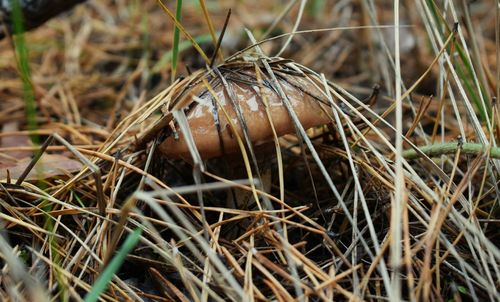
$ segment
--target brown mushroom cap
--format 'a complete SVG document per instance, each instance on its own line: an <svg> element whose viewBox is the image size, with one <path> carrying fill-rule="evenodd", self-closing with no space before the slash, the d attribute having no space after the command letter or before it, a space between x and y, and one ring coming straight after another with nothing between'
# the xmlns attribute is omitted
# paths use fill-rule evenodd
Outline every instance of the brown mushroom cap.
<svg viewBox="0 0 500 302"><path fill-rule="evenodd" d="M222 155L236 152L240 150L234 131L243 139L243 130L229 94L222 83L211 86L218 102L214 100L212 95L201 81L197 86L191 88L198 97L194 98L192 92L180 98L192 98L195 103L187 113L188 123L195 143L202 158L207 159ZM273 139L273 133L264 103L263 98L267 100L272 121L278 136L295 132L295 128L289 114L279 94L269 87L262 87L255 83L227 80L229 88L233 93L236 105L240 106L248 131L249 138L253 145L258 145ZM325 114L328 102L323 93L307 79L297 76L285 76L278 79L304 129L328 123L331 119ZM190 158L189 148L182 132L177 140L172 136L165 139L159 146L159 150L170 158ZM220 126L220 133L217 128L214 115L214 103L216 104ZM222 105L228 114L235 129L232 129L221 107ZM224 151L220 149L223 144Z"/></svg>

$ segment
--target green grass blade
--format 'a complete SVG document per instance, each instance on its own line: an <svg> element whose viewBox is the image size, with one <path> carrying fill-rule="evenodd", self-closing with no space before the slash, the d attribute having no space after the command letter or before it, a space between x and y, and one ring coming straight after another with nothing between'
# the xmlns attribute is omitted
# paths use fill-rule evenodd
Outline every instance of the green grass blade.
<svg viewBox="0 0 500 302"><path fill-rule="evenodd" d="M173 50L166 52L158 61L153 67L152 70L153 74L158 72L167 65L172 62L173 54ZM206 43L212 41L211 36L208 34L204 35L202 35L195 37L194 36L194 41L199 44L204 43ZM191 46L192 46L191 42L186 40L178 44L178 53L179 53L187 49Z"/></svg>
<svg viewBox="0 0 500 302"><path fill-rule="evenodd" d="M324 0L314 0L316 1L312 1L308 2L307 6L307 10L310 15L316 18L319 18L326 10L326 1Z"/></svg>
<svg viewBox="0 0 500 302"><path fill-rule="evenodd" d="M162 1L163 0L157 0L158 5L159 5L164 12L168 15L175 24L184 35L192 44L192 45L197 51L206 63L208 64L210 63L210 59L208 57L199 45L193 38L186 30L182 24L182 23L177 20L175 16L169 9Z"/></svg>
<svg viewBox="0 0 500 302"><path fill-rule="evenodd" d="M482 100L476 88L474 81L474 68L471 61L467 57L463 48L458 42L455 42L457 51L462 62L467 72L461 71L460 77L466 86L466 90L472 98L473 102L478 110L482 121L486 121L486 115L490 115L492 109L487 101ZM483 96L487 95L484 87L480 82L477 89L481 90ZM485 105L483 107L483 101Z"/></svg>
<svg viewBox="0 0 500 302"><path fill-rule="evenodd" d="M92 289L86 296L84 300L86 302L92 302L97 301L100 295L104 292L114 275L119 269L124 261L126 257L137 244L138 243L142 233L142 229L138 228L129 234L127 238L118 252L98 278L95 283Z"/></svg>
<svg viewBox="0 0 500 302"><path fill-rule="evenodd" d="M458 70L460 68L459 64L455 65L457 67L457 73L464 86L465 90L470 97L480 117L482 122L486 121L486 116L491 114L492 109L489 102L483 98L487 94L484 85L479 82L477 87L474 80L474 68L472 62L467 56L463 47L458 41L455 41L455 49L465 70ZM452 31L442 13L437 6L434 0L426 0L431 11L436 24L441 26L437 27L442 37L446 37L444 31L448 32ZM482 93L483 99L481 97L478 90Z"/></svg>
<svg viewBox="0 0 500 302"><path fill-rule="evenodd" d="M179 49L180 30L178 26L175 26L174 31L173 41L172 58L172 70L171 79L172 83L175 81L177 65L177 61ZM182 14L182 0L177 0L176 11L176 15L175 17L178 22L181 22Z"/></svg>
<svg viewBox="0 0 500 302"><path fill-rule="evenodd" d="M20 76L22 81L22 87L25 104L25 111L28 130L37 130L36 113L36 109L33 88L31 78L29 63L29 54L24 34L25 30L23 16L19 0L11 0L12 12L13 28L15 36L14 37L14 44ZM31 135L31 140L35 145L39 145L40 141L38 135Z"/></svg>

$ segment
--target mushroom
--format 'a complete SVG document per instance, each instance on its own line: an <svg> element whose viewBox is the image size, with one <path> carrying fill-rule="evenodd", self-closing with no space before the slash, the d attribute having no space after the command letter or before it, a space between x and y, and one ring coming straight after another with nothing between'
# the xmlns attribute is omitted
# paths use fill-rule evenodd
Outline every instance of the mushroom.
<svg viewBox="0 0 500 302"><path fill-rule="evenodd" d="M243 139L245 125L248 133L249 140L254 147L274 139L271 122L278 136L295 133L296 129L281 97L267 80L257 81L254 63L247 63L235 67L219 68L219 75L224 77L223 81L220 77L204 75L205 80L199 80L179 93L172 103L190 104L186 110L187 119L193 140L202 158L207 159L237 152L240 150L234 131ZM279 83L282 87L302 125L306 129L328 123L332 120L326 112L329 107L326 95L317 88L322 86L318 79L310 75L291 73L289 69L281 67L274 71ZM159 145L159 149L162 153L171 158L188 158L190 153L184 132L176 136L170 135ZM241 114L244 126L238 116L238 110ZM266 102L271 119L266 111ZM210 88L206 88L209 81ZM264 72L261 78L265 78ZM313 79L317 86L313 84Z"/></svg>

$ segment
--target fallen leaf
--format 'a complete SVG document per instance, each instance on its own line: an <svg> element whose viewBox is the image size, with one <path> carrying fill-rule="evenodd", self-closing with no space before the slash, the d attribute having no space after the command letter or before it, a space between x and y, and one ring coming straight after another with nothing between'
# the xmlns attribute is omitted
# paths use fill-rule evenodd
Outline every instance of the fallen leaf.
<svg viewBox="0 0 500 302"><path fill-rule="evenodd" d="M58 176L70 174L81 170L83 165L78 161L59 154L43 154L26 178L26 180L38 180ZM28 156L17 161L12 161L0 158L0 179L7 179L7 169L9 170L11 178L16 179L25 171L32 159Z"/></svg>
<svg viewBox="0 0 500 302"><path fill-rule="evenodd" d="M19 131L18 122L12 121L14 122L8 122L2 125L2 135L0 138L0 146L3 147L32 146L30 138L26 135L8 135L9 133ZM31 156L33 152L29 151L7 151L9 152L4 152L4 154L18 159Z"/></svg>

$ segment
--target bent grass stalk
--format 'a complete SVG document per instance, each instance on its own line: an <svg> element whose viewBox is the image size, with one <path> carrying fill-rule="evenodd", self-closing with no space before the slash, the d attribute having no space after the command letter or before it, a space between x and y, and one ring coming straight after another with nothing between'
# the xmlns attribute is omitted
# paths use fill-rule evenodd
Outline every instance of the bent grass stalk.
<svg viewBox="0 0 500 302"><path fill-rule="evenodd" d="M485 145L477 143L466 143L460 144L457 142L451 142L447 143L434 144L418 147L421 152L429 157L437 157L443 155L456 153L460 149L461 153L466 154L473 155L477 155L483 153L487 153L489 149ZM408 160L416 159L422 156L422 154L413 149L403 151L402 156ZM489 151L490 153L490 157L496 159L500 159L500 147L490 147Z"/></svg>

